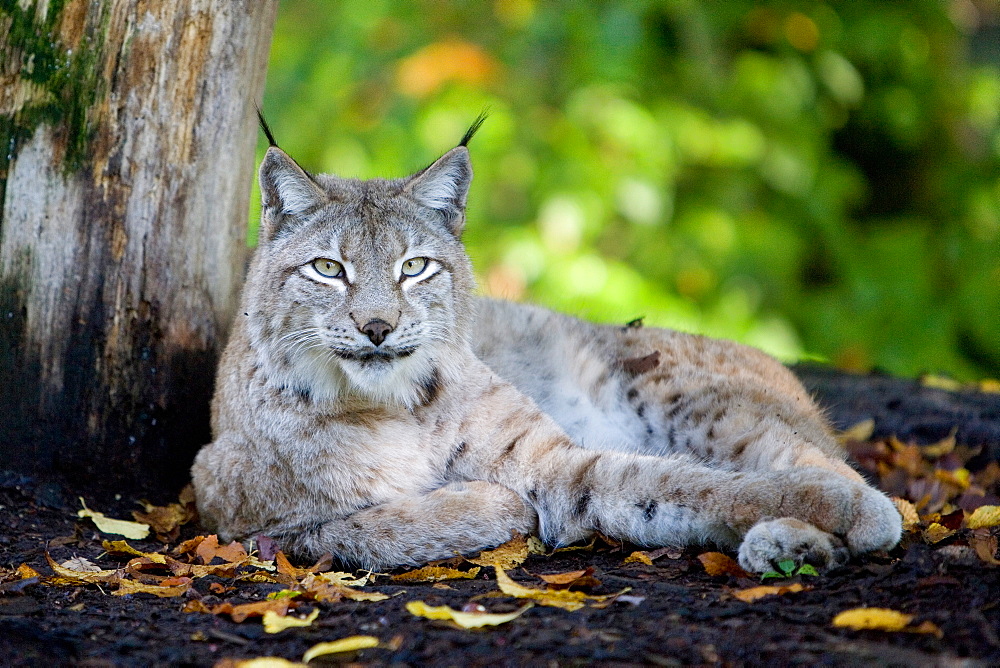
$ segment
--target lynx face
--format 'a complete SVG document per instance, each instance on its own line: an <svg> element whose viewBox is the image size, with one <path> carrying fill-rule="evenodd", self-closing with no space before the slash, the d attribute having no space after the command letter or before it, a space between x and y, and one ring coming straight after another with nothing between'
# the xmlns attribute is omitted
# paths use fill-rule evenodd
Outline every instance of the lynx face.
<svg viewBox="0 0 1000 668"><path fill-rule="evenodd" d="M385 403L412 405L429 397L447 369L450 348L467 344L472 272L459 238L463 221L464 191L453 188L456 177L472 179L464 146L450 152L426 170L408 179L359 181L306 174L285 154L272 146L261 168L261 182L264 199L260 248L247 281L272 297L269 308L252 315L251 332L258 344L271 349L271 357L282 361L289 380L316 398L332 398L349 392Z"/></svg>

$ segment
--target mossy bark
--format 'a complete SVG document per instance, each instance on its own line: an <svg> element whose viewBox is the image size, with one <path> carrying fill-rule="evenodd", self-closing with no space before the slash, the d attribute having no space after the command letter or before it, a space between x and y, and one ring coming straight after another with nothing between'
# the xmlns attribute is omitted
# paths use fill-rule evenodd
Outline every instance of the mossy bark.
<svg viewBox="0 0 1000 668"><path fill-rule="evenodd" d="M70 474L82 487L122 491L179 486L196 448L209 439L208 416L214 369L235 306L244 263L246 223L255 136L253 102L261 94L277 0L0 0L0 399L0 469Z"/></svg>

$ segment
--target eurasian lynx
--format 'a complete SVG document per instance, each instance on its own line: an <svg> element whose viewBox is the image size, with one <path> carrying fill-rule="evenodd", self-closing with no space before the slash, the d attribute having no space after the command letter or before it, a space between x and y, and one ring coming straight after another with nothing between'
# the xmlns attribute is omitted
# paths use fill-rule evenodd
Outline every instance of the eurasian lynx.
<svg viewBox="0 0 1000 668"><path fill-rule="evenodd" d="M708 543L738 548L740 564L758 573L785 559L830 566L854 554L894 547L901 534L901 519L892 503L850 468L819 410L789 370L761 352L736 344L661 329L595 325L527 305L473 298L473 273L460 239L472 170L467 146L481 119L454 149L414 176L396 180L359 180L308 174L271 141L259 173L263 204L259 243L244 287L241 310L219 368L213 411L214 442L201 449L192 470L202 522L226 540L268 534L290 551L313 556L330 552L347 563L373 568L425 562L498 545L515 532L535 532L549 545L569 544L598 531L645 546Z"/></svg>

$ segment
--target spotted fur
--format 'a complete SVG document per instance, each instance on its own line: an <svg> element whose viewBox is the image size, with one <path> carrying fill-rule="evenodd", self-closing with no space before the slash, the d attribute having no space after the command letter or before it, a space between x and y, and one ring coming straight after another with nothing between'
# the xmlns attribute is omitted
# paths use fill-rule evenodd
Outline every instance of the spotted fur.
<svg viewBox="0 0 1000 668"><path fill-rule="evenodd" d="M472 135L421 173L402 179L360 181L307 173L275 145L269 148L259 171L263 203L260 241L244 286L242 307L221 362L213 408L214 441L200 450L192 470L202 522L226 540L269 534L292 551L315 557L329 551L346 563L375 568L419 563L494 546L516 532L537 532L550 546L574 542L597 531L643 545L683 545L710 542L739 549L741 564L758 572L785 558L822 565L842 561L846 555L893 547L901 534L901 521L891 502L850 468L823 417L796 379L774 359L745 346L630 323L627 327L598 326L532 306L472 298L473 272L460 240L472 171L466 144ZM316 272L316 259L332 260L344 270L340 278ZM424 273L413 277L401 273L405 261L426 258ZM390 330L381 341L371 327Z"/></svg>

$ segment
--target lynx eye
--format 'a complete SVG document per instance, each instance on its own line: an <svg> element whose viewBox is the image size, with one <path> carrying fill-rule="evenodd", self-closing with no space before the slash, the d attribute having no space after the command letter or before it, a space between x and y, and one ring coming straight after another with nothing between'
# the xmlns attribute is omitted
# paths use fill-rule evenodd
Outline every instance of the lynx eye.
<svg viewBox="0 0 1000 668"><path fill-rule="evenodd" d="M342 278L344 275L344 269L342 264L336 261L328 258L317 258L312 263L313 269L320 275L327 278Z"/></svg>
<svg viewBox="0 0 1000 668"><path fill-rule="evenodd" d="M420 275L426 268L428 264L427 258L421 257L415 257L404 261L401 268L401 272L404 276L413 277Z"/></svg>

